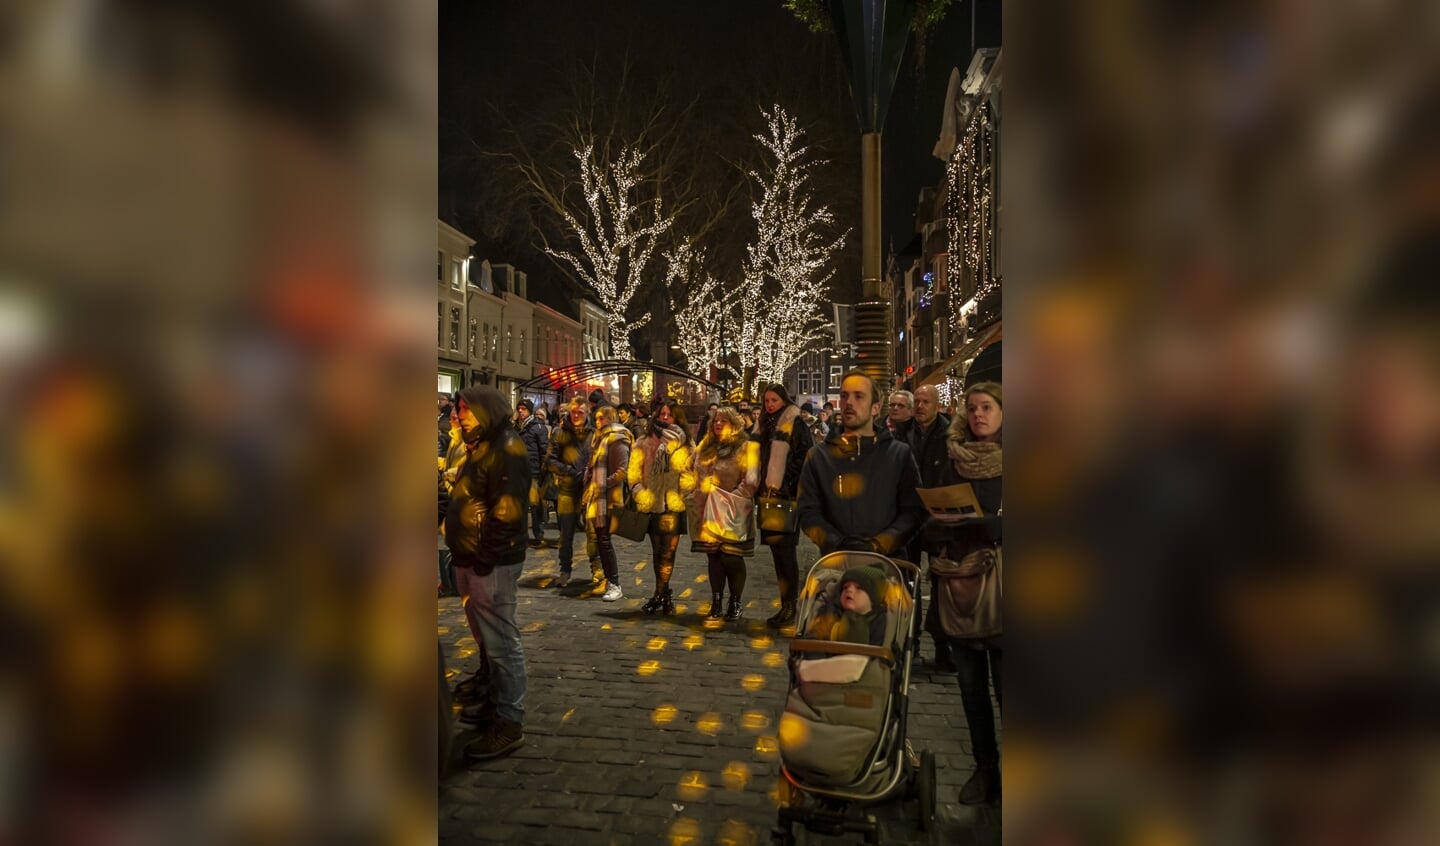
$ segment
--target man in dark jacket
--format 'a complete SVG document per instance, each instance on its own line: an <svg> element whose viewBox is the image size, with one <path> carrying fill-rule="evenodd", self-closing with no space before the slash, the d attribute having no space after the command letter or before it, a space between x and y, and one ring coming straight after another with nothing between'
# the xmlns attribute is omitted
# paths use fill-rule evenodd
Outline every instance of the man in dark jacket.
<svg viewBox="0 0 1440 846"><path fill-rule="evenodd" d="M947 441L950 418L939 412L939 397L937 388L932 385L924 385L914 391L914 417L908 433L908 441L919 467L921 486L926 488L942 486L946 480L946 471L950 461L947 448ZM935 669L940 672L952 673L956 671L949 650L949 639L941 631L935 603L931 602L926 610L925 630L931 634L935 645ZM936 549L921 533L911 542L908 557L911 562L920 565L922 552L933 555ZM935 596L936 580L931 577L931 597Z"/></svg>
<svg viewBox="0 0 1440 846"><path fill-rule="evenodd" d="M545 545L544 530L546 511L545 502L540 495L540 481L542 474L542 463L548 448L549 434L547 427L533 413L533 403L527 399L520 399L516 409L516 428L526 448L532 484L528 497L530 509L530 526L532 538L529 544L532 548L539 548Z"/></svg>
<svg viewBox="0 0 1440 846"><path fill-rule="evenodd" d="M553 475L557 486L557 520L560 532L559 553L560 574L556 584L563 589L571 581L574 539L577 528L581 523L581 502L584 486L584 476L589 462L593 430L590 426L586 403L577 396L564 412L565 419L553 432L545 462L547 471ZM601 572L598 544L593 535L593 531L587 524L585 529L587 538L586 551L591 564L592 580Z"/></svg>
<svg viewBox="0 0 1440 846"><path fill-rule="evenodd" d="M528 461L520 437L508 423L511 413L505 400L493 387L475 385L458 393L457 414L468 455L458 469L445 522L445 535L456 570L456 580L471 631L490 659L496 718L483 728L483 734L464 749L468 759L481 760L508 753L523 743L522 729L527 678L516 613L517 586L526 552L524 537L525 504L531 481Z"/></svg>
<svg viewBox="0 0 1440 846"><path fill-rule="evenodd" d="M801 472L797 509L799 526L826 554L839 550L873 551L889 556L902 555L907 541L923 524L926 513L917 493L918 471L909 446L893 439L883 426L874 425L881 406L874 383L869 376L854 370L841 382L840 423L827 442L811 448Z"/></svg>

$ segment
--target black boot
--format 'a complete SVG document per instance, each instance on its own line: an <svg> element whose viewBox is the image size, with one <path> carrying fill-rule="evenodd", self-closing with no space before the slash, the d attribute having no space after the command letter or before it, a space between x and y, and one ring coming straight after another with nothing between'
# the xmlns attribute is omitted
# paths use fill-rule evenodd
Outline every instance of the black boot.
<svg viewBox="0 0 1440 846"><path fill-rule="evenodd" d="M707 615L707 619L717 620L722 618L723 612L723 592L716 592L712 594L712 604Z"/></svg>
<svg viewBox="0 0 1440 846"><path fill-rule="evenodd" d="M660 591L657 589L656 593L643 605L641 610L646 614L654 614L661 610L663 606L663 597Z"/></svg>
<svg viewBox="0 0 1440 846"><path fill-rule="evenodd" d="M741 615L742 599L732 596L727 610L725 614L725 619L731 621L740 619Z"/></svg>
<svg viewBox="0 0 1440 846"><path fill-rule="evenodd" d="M998 768L993 766L977 765L976 769L960 790L957 799L962 804L975 805L987 803L994 804L998 803L1000 799L1000 774Z"/></svg>
<svg viewBox="0 0 1440 846"><path fill-rule="evenodd" d="M661 596L661 610L664 616L674 616L677 612L673 600L672 591L667 588Z"/></svg>
<svg viewBox="0 0 1440 846"><path fill-rule="evenodd" d="M796 618L796 602L782 602L779 612L766 620L766 626L773 628L783 628L794 625Z"/></svg>

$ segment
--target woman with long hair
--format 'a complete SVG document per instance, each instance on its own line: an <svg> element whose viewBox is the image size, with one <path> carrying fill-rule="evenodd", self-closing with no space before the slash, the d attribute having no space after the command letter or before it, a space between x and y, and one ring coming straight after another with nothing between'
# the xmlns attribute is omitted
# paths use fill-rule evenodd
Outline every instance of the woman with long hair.
<svg viewBox="0 0 1440 846"><path fill-rule="evenodd" d="M652 549L652 564L655 576L655 593L641 608L647 615L662 611L667 617L676 613L669 585L680 534L686 531L686 499L695 489L695 476L691 466L692 457L688 427L681 409L671 400L661 400L648 418L648 426L631 451L628 476L636 511L649 515L649 533Z"/></svg>
<svg viewBox="0 0 1440 846"><path fill-rule="evenodd" d="M796 499L800 472L807 454L813 443L809 429L801 418L799 409L792 401L783 385L772 382L763 392L758 418L751 432L759 447L759 458L762 476L762 488L765 496L792 501ZM799 579L797 550L798 532L767 532L761 532L761 541L771 549L781 602L780 611L765 622L769 627L782 628L795 623Z"/></svg>
<svg viewBox="0 0 1440 846"><path fill-rule="evenodd" d="M952 421L947 443L951 464L945 484L969 483L986 517L945 528L941 555L957 562L972 551L1001 543L1002 469L1002 389L998 383L982 381L965 389L961 411ZM999 634L991 637L950 639L952 659L955 663L976 766L975 772L960 790L959 801L968 805L1000 800L1000 759L990 692L992 677L996 704L1002 704L1002 652Z"/></svg>
<svg viewBox="0 0 1440 846"><path fill-rule="evenodd" d="M595 411L595 426L583 500L587 525L594 533L603 576L587 595L601 595L604 602L614 602L624 597L619 582L617 560L610 531L610 509L623 505L633 435L619 421L616 409L609 405L599 405Z"/></svg>
<svg viewBox="0 0 1440 846"><path fill-rule="evenodd" d="M581 523L581 504L584 488L584 475L589 463L592 437L587 404L583 398L577 397L571 400L561 422L553 429L544 465L556 482L556 512L560 535L558 556L560 571L557 586L564 589L572 578L572 563L576 530ZM591 565L592 580L598 580L601 569L593 531L587 522L585 526L587 556Z"/></svg>
<svg viewBox="0 0 1440 846"><path fill-rule="evenodd" d="M744 557L753 555L755 542L753 524L744 540L720 537L715 527L703 519L707 499L717 491L728 492L743 498L752 498L760 482L758 445L750 440L740 414L734 408L722 407L715 412L711 426L696 450L694 465L696 480L695 503L702 520L692 544L692 552L704 552L708 557L708 572L712 593L712 603L707 618L737 620L741 615L746 574ZM724 593L727 583L731 592L728 609L724 604Z"/></svg>

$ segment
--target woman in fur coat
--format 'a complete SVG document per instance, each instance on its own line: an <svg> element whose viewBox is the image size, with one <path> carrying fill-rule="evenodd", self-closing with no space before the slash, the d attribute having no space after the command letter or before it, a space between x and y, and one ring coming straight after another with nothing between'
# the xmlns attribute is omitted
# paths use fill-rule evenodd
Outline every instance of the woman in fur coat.
<svg viewBox="0 0 1440 846"><path fill-rule="evenodd" d="M742 598L746 577L744 557L753 555L755 540L752 520L748 535L742 540L731 540L717 536L712 525L703 520L707 500L715 490L725 491L746 499L752 498L760 482L758 445L749 439L740 412L724 406L716 411L710 428L696 450L694 465L697 486L694 498L696 513L701 516L698 527L692 529L692 551L707 553L712 599L708 619L738 620L743 606ZM731 597L728 609L724 604L724 591L728 582Z"/></svg>
<svg viewBox="0 0 1440 846"><path fill-rule="evenodd" d="M648 418L645 434L637 440L630 453L629 480L636 510L650 516L648 532L652 547L652 563L656 580L654 596L641 608L647 615L662 611L667 617L676 614L669 586L680 534L686 531L686 500L695 490L695 475L691 467L692 453L688 429L682 410L672 402L666 399L659 404Z"/></svg>

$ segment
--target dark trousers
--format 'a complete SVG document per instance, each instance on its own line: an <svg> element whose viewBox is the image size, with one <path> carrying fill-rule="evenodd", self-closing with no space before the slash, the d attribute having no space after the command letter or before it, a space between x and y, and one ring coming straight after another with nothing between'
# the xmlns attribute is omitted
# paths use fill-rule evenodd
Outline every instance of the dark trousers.
<svg viewBox="0 0 1440 846"><path fill-rule="evenodd" d="M787 543L770 545L777 581L777 585L782 603L794 604L797 600L799 579L798 568L797 539Z"/></svg>
<svg viewBox="0 0 1440 846"><path fill-rule="evenodd" d="M995 712L990 699L991 682L993 678L996 705L1002 704L1002 650L998 648L984 648L978 640L952 638L950 642L952 659L956 665L963 706L969 727L974 758L977 766L998 766L1000 761L995 726Z"/></svg>
<svg viewBox="0 0 1440 846"><path fill-rule="evenodd" d="M600 562L607 582L611 584L618 584L618 563L609 528L609 521L608 516L593 523L593 532Z"/></svg>
<svg viewBox="0 0 1440 846"><path fill-rule="evenodd" d="M730 590L731 598L737 600L742 597L747 575L745 562L741 556L719 552L708 553L708 572L713 594L722 594L727 584Z"/></svg>
<svg viewBox="0 0 1440 846"><path fill-rule="evenodd" d="M557 519L560 535L558 559L562 574L570 574L572 570L574 539L582 518L578 496L562 492L557 502ZM587 558L591 561L596 560L598 553L590 526L585 526Z"/></svg>
<svg viewBox="0 0 1440 846"><path fill-rule="evenodd" d="M530 522L532 537L538 541L544 539L544 527L546 519L547 510L546 501L541 498L536 505L529 506Z"/></svg>

